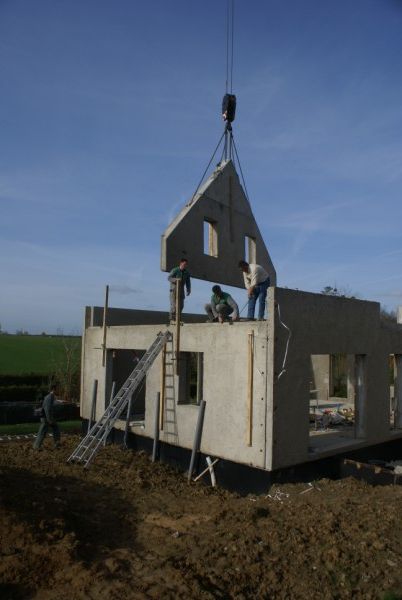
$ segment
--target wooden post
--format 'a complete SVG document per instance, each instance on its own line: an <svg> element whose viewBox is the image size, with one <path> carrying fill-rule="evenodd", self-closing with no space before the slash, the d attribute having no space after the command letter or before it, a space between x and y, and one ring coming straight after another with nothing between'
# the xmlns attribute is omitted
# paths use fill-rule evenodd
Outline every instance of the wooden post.
<svg viewBox="0 0 402 600"><path fill-rule="evenodd" d="M254 332L250 332L248 335L248 387L247 410L247 420L248 424L247 433L247 445L252 447L252 438L253 416L253 383L254 361Z"/></svg>
<svg viewBox="0 0 402 600"><path fill-rule="evenodd" d="M164 424L164 419L165 397L165 391L166 369L166 342L163 347L161 357L162 361L161 366L161 374L160 397L160 402L158 407L159 411L159 427L163 432Z"/></svg>
<svg viewBox="0 0 402 600"><path fill-rule="evenodd" d="M176 345L175 349L176 367L176 375L179 375L179 369L180 347L180 330L181 312L180 305L181 291L181 287L182 281L179 279L177 279L176 284Z"/></svg>
<svg viewBox="0 0 402 600"><path fill-rule="evenodd" d="M196 398L197 404L198 406L201 402L201 401L203 394L202 384L203 378L203 368L202 353L198 352L197 355L197 394Z"/></svg>
<svg viewBox="0 0 402 600"><path fill-rule="evenodd" d="M108 305L109 289L109 285L106 285L105 295L105 299L103 317L103 331L102 354L102 364L103 368L105 366L106 352L106 347L107 325L107 317Z"/></svg>

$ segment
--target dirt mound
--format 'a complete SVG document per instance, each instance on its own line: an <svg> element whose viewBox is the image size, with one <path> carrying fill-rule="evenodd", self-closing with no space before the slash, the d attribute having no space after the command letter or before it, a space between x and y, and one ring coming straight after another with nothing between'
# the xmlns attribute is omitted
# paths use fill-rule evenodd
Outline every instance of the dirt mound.
<svg viewBox="0 0 402 600"><path fill-rule="evenodd" d="M402 487L374 487L349 479L272 487L265 495L244 497L198 484L188 485L184 476L161 464L152 464L147 456L113 447L104 448L88 471L77 465L67 465L66 460L79 438L64 438L62 450L54 450L48 441L42 452L34 452L29 442L4 444L0 449L1 489L0 527L0 595L1 599L83 599L182 599L330 598L393 599L402 598Z"/></svg>

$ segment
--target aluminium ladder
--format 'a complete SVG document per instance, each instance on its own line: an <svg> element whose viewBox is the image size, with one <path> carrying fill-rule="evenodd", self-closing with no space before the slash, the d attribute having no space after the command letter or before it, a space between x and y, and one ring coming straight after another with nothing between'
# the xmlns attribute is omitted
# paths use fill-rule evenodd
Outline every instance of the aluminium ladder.
<svg viewBox="0 0 402 600"><path fill-rule="evenodd" d="M167 341L171 340L173 334L169 331L164 332L159 332L155 340L141 359L118 392L112 400L102 416L92 427L81 441L69 458L67 462L82 462L86 469L99 450L102 444L107 438L116 421L127 407L131 396L139 386L161 350Z"/></svg>

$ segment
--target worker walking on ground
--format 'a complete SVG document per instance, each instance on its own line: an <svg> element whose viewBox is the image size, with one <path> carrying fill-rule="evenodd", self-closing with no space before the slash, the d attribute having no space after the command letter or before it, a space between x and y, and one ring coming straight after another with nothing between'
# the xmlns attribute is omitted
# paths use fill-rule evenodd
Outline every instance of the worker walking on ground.
<svg viewBox="0 0 402 600"><path fill-rule="evenodd" d="M41 423L33 448L39 450L50 426L53 431L53 440L56 448L60 447L60 431L54 416L54 403L56 399L55 392L56 394L56 387L52 386L49 393L45 397L42 404L41 415L40 419Z"/></svg>
<svg viewBox="0 0 402 600"><path fill-rule="evenodd" d="M210 303L205 305L205 309L209 318L208 321L211 322L218 321L222 323L230 318L236 322L239 318L239 311L237 303L234 300L228 293L223 292L219 285L215 285L211 288L213 293Z"/></svg>
<svg viewBox="0 0 402 600"><path fill-rule="evenodd" d="M248 295L248 311L247 318L254 321L255 307L258 298L259 302L258 315L258 320L263 320L264 318L267 290L270 284L270 279L268 274L262 266L252 263L250 264L243 260L239 260L238 267L242 270L245 285Z"/></svg>
<svg viewBox="0 0 402 600"><path fill-rule="evenodd" d="M190 273L187 268L188 262L186 258L181 258L180 261L179 266L172 269L168 277L168 281L170 282L170 321L176 321L176 298L177 282L180 282L179 288L180 290L180 312L182 312L184 305L185 292L184 288L186 288L187 297L191 292L191 278Z"/></svg>

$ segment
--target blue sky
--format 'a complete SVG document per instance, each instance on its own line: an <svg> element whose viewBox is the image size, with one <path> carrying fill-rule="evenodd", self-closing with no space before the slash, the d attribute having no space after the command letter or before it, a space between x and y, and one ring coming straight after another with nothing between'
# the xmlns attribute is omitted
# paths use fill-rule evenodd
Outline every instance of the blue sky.
<svg viewBox="0 0 402 600"><path fill-rule="evenodd" d="M145 3L135 0L0 0L0 324L10 332L23 327L31 332L80 331L84 305L102 304L105 284L110 284L112 306L166 310L168 302L166 275L159 268L160 236L167 224L191 196L222 132L220 106L225 87L226 57L226 0L149 0ZM402 100L402 0L236 0L235 9L234 72L233 89L239 100L234 132L253 210L278 273L278 285L319 292L325 285L335 285L393 309L402 302ZM186 302L186 311L199 312L209 295L210 283L194 281L192 295ZM232 291L241 307L246 299L243 290Z"/></svg>

